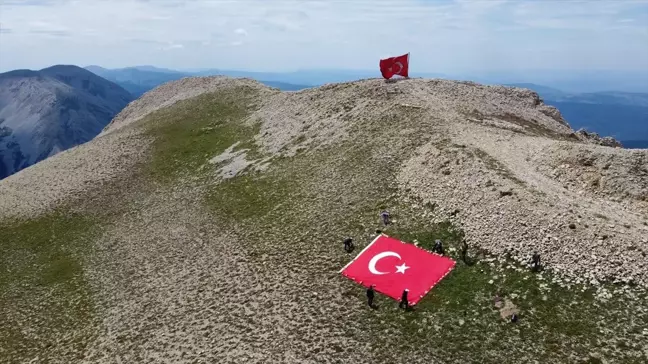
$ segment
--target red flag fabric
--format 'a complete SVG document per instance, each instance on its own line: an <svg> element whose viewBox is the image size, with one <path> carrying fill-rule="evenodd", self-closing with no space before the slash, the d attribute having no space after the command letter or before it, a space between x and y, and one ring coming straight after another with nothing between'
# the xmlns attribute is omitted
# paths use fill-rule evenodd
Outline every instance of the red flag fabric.
<svg viewBox="0 0 648 364"><path fill-rule="evenodd" d="M409 59L409 53L404 55L380 60L379 64L382 75L385 79L389 79L395 75L399 75L404 77L408 77Z"/></svg>
<svg viewBox="0 0 648 364"><path fill-rule="evenodd" d="M342 275L366 287L375 284L374 290L399 301L404 290L408 289L408 300L411 305L415 305L442 279L450 272L455 265L455 261L450 258L431 253L415 246L381 234L372 241L357 257L341 270Z"/></svg>

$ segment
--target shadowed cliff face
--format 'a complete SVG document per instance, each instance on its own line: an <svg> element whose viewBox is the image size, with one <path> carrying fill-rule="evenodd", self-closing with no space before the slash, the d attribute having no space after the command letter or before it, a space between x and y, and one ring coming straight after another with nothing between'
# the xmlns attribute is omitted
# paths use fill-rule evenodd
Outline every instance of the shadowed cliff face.
<svg viewBox="0 0 648 364"><path fill-rule="evenodd" d="M98 134L107 123L132 100L132 95L117 85L81 68L74 66L54 66L40 71L18 70L0 74L0 179L4 178L61 151L88 141Z"/></svg>

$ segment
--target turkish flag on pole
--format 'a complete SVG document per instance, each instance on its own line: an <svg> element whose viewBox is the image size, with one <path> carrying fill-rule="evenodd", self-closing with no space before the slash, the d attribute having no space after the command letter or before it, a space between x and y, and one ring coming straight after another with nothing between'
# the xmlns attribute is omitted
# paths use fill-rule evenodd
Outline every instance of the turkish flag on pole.
<svg viewBox="0 0 648 364"><path fill-rule="evenodd" d="M382 75L385 79L389 79L395 75L399 75L404 77L408 77L409 59L409 53L404 55L380 60L379 64Z"/></svg>
<svg viewBox="0 0 648 364"><path fill-rule="evenodd" d="M399 301L405 288L409 290L408 297L410 305L418 303L431 289L435 285L451 271L455 264L452 259L431 253L425 250L382 234L375 238L357 257L341 270L341 274L367 287L374 283L375 290Z"/></svg>

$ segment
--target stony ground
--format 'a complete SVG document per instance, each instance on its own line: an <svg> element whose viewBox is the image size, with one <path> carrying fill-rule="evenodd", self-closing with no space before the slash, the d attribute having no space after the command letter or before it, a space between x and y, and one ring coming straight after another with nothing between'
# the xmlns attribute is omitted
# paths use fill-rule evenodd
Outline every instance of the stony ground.
<svg viewBox="0 0 648 364"><path fill-rule="evenodd" d="M150 92L123 111L96 140L56 156L0 182L0 245L6 253L0 260L0 358L10 362L224 362L481 362L645 362L648 358L648 312L644 303L648 276L646 230L646 151L630 151L592 145L578 138L554 108L543 105L534 93L524 90L439 80L362 81L285 94L253 82L214 77L175 81ZM361 249L379 230L378 211L389 208L396 220L386 233L427 246L436 238L444 239L453 256L464 235L471 247L469 265L462 262L412 313L397 311L396 304L381 296L377 312L364 307L364 291L336 273L351 257L341 249L342 238L353 235ZM547 270L532 275L520 261L536 249L542 254ZM520 324L507 323L507 313L520 312Z"/></svg>
<svg viewBox="0 0 648 364"><path fill-rule="evenodd" d="M535 250L539 252L551 268L567 278L566 282L632 282L645 286L648 282L648 219L645 196L646 188L641 186L648 176L645 151L627 151L613 155L617 160L611 171L593 172L591 178L599 181L594 188L591 182L571 181L570 176L584 177L586 167L578 163L564 164L563 158L574 158L572 142L561 142L533 136L519 136L512 132L455 125L451 139L432 141L418 148L416 157L408 161L399 178L403 187L411 189L427 203L437 204L440 209L449 213L459 210L454 219L462 225L474 243L499 254L510 253L515 260L527 261ZM583 147L579 151L593 155L610 147ZM629 173L622 163L633 163L634 160L644 169ZM546 151L559 162L553 166L544 160ZM546 172L562 174L557 178ZM620 175L624 175L629 180L621 181ZM620 169L626 169L626 174L619 173Z"/></svg>

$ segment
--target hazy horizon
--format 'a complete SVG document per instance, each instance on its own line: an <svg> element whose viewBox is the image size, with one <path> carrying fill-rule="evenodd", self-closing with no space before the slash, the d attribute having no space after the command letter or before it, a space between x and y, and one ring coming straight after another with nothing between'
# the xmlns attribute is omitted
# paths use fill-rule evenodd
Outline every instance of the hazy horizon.
<svg viewBox="0 0 648 364"><path fill-rule="evenodd" d="M648 1L529 1L405 0L397 2L375 1L323 1L197 0L188 1L96 0L4 0L0 5L0 54L0 72L16 69L40 69L54 64L97 65L111 69L144 64L173 69L215 68L264 72L328 69L359 71L375 70L378 59L410 52L412 72L427 73L462 74L493 72L526 72L539 69L551 71L607 71L642 72L648 70Z"/></svg>
<svg viewBox="0 0 648 364"><path fill-rule="evenodd" d="M415 69L410 72L410 78L439 78L472 81L485 84L521 84L528 83L543 87L555 88L559 91L575 93L602 92L631 92L648 93L648 71L598 70L536 70L514 71L498 71L486 70L479 72L460 72L454 73L422 72ZM111 71L135 68L146 71L154 71L161 72L168 71L184 73L188 75L201 76L219 74L235 77L249 77L262 81L277 82L296 85L316 86L326 83L344 82L361 79L381 77L379 69L299 69L280 72L239 69L212 68L184 69L165 68L157 65L129 65L125 67L111 68L96 64L90 65L73 65L80 67L98 67ZM32 68L28 70L37 71L41 68ZM48 65L46 68L56 65Z"/></svg>

